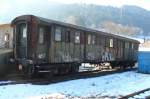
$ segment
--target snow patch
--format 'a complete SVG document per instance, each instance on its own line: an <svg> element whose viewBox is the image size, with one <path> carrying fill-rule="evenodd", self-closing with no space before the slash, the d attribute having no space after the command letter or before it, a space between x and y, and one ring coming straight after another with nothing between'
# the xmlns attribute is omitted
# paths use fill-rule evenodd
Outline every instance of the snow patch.
<svg viewBox="0 0 150 99"><path fill-rule="evenodd" d="M150 51L150 48L140 47L139 46L139 51Z"/></svg>
<svg viewBox="0 0 150 99"><path fill-rule="evenodd" d="M41 96L46 97L44 96L51 97L55 97L54 99L58 99L56 97L59 96L63 98L61 99L66 99L66 97L96 97L94 96L103 97L112 97L116 98L141 90L148 88L150 88L150 75L146 74L142 74L137 72L138 71L128 71L130 72L118 73L110 75L97 77L91 78L81 79L68 81L52 84L46 85L42 85L24 84L8 85L4 86L0 86L0 99L27 99L27 98L31 99L35 97L36 97L36 99L40 98Z"/></svg>
<svg viewBox="0 0 150 99"><path fill-rule="evenodd" d="M0 81L0 84L8 84L14 82L12 81Z"/></svg>
<svg viewBox="0 0 150 99"><path fill-rule="evenodd" d="M46 95L36 96L25 98L28 99L66 99L65 95L63 95L59 93L54 93L52 94Z"/></svg>

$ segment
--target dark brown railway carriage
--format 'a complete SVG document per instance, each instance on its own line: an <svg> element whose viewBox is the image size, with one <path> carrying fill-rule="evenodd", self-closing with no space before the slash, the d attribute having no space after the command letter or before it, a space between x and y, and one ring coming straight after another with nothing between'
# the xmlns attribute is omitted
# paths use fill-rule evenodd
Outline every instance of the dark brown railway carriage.
<svg viewBox="0 0 150 99"><path fill-rule="evenodd" d="M14 52L15 60L17 60L20 69L22 69L28 73L29 74L33 74L39 72L63 73L66 72L74 72L78 71L79 65L82 63L95 63L110 62L112 66L115 66L124 64L128 65L132 65L136 62L137 58L137 54L138 46L139 42L135 40L130 39L115 35L82 27L61 22L51 20L31 15L24 15L16 18L12 21L12 25L14 29Z"/></svg>

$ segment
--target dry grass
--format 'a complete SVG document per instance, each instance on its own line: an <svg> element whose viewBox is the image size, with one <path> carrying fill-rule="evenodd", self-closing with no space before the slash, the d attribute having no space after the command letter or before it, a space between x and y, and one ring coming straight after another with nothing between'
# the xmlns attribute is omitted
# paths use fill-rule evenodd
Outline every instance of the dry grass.
<svg viewBox="0 0 150 99"><path fill-rule="evenodd" d="M150 48L150 40L149 40L145 41L145 42L140 44L140 47Z"/></svg>

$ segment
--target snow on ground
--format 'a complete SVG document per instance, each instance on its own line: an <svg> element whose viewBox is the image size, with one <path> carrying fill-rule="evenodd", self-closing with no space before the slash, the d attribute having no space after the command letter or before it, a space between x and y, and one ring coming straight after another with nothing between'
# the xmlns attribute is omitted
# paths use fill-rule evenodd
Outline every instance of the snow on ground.
<svg viewBox="0 0 150 99"><path fill-rule="evenodd" d="M0 81L0 84L8 84L14 82L12 81Z"/></svg>
<svg viewBox="0 0 150 99"><path fill-rule="evenodd" d="M150 51L150 48L147 48L141 47L140 46L139 51Z"/></svg>
<svg viewBox="0 0 150 99"><path fill-rule="evenodd" d="M49 99L54 99L59 96L63 98L56 98L59 99L64 99L65 97L70 95L74 97L86 97L99 95L100 96L108 96L119 97L125 95L150 87L150 75L148 74L144 74L138 73L135 71L128 71L130 72L119 73L105 76L90 78L74 80L57 83L53 84L45 85L38 85L26 84L8 85L4 86L0 86L0 99L42 99L37 97L42 97L40 96L46 97L48 94L50 98L51 97L54 95L55 98L51 98ZM36 97L36 98L32 98L32 97Z"/></svg>

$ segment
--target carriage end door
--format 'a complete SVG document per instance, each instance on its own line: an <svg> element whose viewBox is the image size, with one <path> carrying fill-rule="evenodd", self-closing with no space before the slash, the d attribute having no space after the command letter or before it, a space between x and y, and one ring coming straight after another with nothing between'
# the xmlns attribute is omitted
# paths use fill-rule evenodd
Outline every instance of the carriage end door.
<svg viewBox="0 0 150 99"><path fill-rule="evenodd" d="M17 25L17 30L16 34L17 36L16 40L16 44L17 50L16 48L17 53L17 57L23 59L27 58L27 24L26 23L22 23Z"/></svg>

